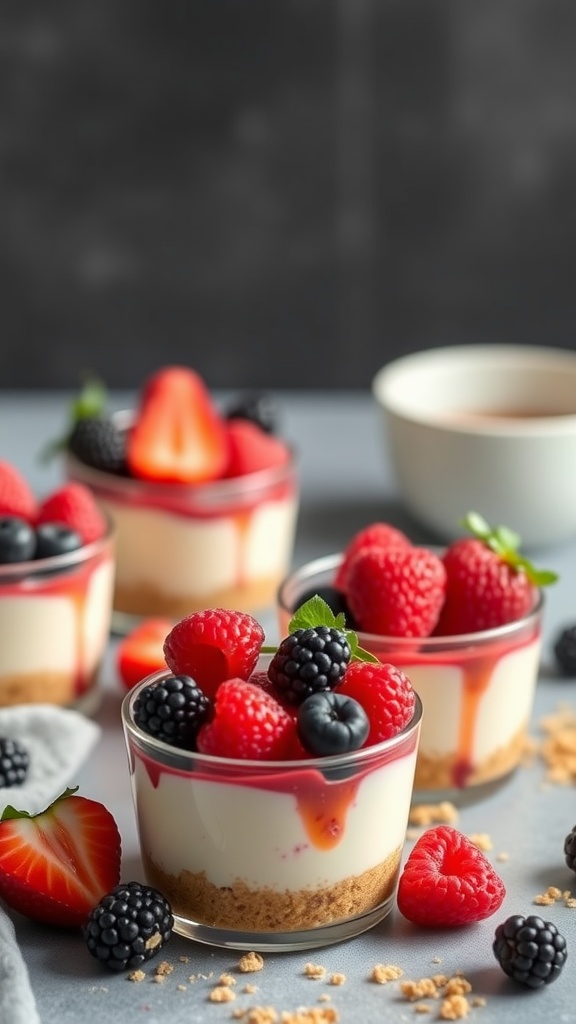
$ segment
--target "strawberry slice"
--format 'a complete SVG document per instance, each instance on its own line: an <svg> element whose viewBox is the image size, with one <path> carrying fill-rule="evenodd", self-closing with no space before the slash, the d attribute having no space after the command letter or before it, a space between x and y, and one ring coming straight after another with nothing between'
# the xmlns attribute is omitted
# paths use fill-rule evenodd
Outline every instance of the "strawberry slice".
<svg viewBox="0 0 576 1024"><path fill-rule="evenodd" d="M229 422L227 428L229 447L229 459L225 474L228 478L241 476L288 463L290 455L289 450L285 444L277 438L267 433L256 424L247 420L235 419Z"/></svg>
<svg viewBox="0 0 576 1024"><path fill-rule="evenodd" d="M170 366L162 369L150 377L144 387L135 421L127 439L127 460L130 471L137 478L169 482L198 483L221 477L227 463L228 449L225 426L202 379L191 369L181 366Z"/></svg>
<svg viewBox="0 0 576 1024"><path fill-rule="evenodd" d="M7 805L0 820L0 897L14 910L34 920L65 927L82 926L93 908L120 880L121 842L118 828L112 815L102 803L76 795L76 789L68 789L45 810L34 816Z"/></svg>
<svg viewBox="0 0 576 1024"><path fill-rule="evenodd" d="M163 650L164 641L172 628L174 622L165 618L158 617L145 619L121 640L118 646L116 660L118 673L123 684L128 689L150 674L167 668Z"/></svg>

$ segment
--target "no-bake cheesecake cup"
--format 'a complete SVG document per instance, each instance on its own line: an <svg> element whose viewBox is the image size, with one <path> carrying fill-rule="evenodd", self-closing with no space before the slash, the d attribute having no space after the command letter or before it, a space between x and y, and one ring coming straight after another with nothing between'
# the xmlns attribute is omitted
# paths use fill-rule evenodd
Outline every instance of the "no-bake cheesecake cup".
<svg viewBox="0 0 576 1024"><path fill-rule="evenodd" d="M388 637L358 631L359 644L381 661L395 664L406 673L422 701L423 718L414 783L413 801L449 800L461 805L483 798L499 788L513 775L525 755L540 661L544 597L539 590L531 613L512 623L473 634L428 637L424 639ZM285 634L294 611L310 594L331 586L343 554L334 554L309 562L285 578L278 591L278 613L281 636Z"/></svg>
<svg viewBox="0 0 576 1024"><path fill-rule="evenodd" d="M110 519L104 536L71 552L50 557L0 566L0 706L41 703L70 707L89 713L95 711L99 701L98 676L110 634L114 570L114 529Z"/></svg>
<svg viewBox="0 0 576 1024"><path fill-rule="evenodd" d="M110 515L116 527L116 568L112 626L116 633L126 633L146 617L163 617L175 621L204 607L226 607L254 613L273 606L278 585L290 567L299 501L296 459L293 452L288 463L237 477L194 485L151 482L93 469L69 454L67 458L67 476L90 487L101 508ZM119 426L127 430L133 415L126 411L114 415Z"/></svg>
<svg viewBox="0 0 576 1024"><path fill-rule="evenodd" d="M139 683L123 700L122 714L145 879L171 901L177 933L207 944L237 949L273 951L313 948L348 939L374 926L393 909L409 812L421 719L421 704L417 697L415 714L407 729L389 741L343 755L296 761L269 762L227 759L179 750L145 733L134 723L133 706L142 688L166 676L160 672ZM258 668L266 667L270 658L260 658Z"/></svg>

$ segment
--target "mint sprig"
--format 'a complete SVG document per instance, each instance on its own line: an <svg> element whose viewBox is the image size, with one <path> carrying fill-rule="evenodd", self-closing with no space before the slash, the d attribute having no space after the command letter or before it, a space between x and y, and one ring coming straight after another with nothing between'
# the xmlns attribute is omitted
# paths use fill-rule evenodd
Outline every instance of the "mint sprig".
<svg viewBox="0 0 576 1024"><path fill-rule="evenodd" d="M314 595L297 609L289 622L288 631L290 635L300 629L314 628L318 626L325 626L335 628L344 632L351 650L351 660L378 663L378 659L360 646L356 632L345 627L345 615L341 612L335 615L325 600L318 595ZM275 653L278 648L262 648L264 652Z"/></svg>
<svg viewBox="0 0 576 1024"><path fill-rule="evenodd" d="M558 580L558 574L552 570L536 568L520 551L521 539L519 535L507 527L501 525L491 526L480 513L469 511L459 524L483 542L510 566L519 571L523 571L531 582L536 586L541 587L552 584Z"/></svg>

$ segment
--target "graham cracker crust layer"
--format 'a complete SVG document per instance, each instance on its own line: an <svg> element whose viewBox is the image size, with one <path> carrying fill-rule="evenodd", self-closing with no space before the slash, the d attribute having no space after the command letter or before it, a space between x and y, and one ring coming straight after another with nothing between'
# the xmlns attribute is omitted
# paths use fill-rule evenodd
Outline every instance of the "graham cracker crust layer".
<svg viewBox="0 0 576 1024"><path fill-rule="evenodd" d="M482 784L505 776L519 765L525 750L527 731L525 727L518 731L509 744L500 748L484 761L476 765L466 781L466 787ZM414 786L414 790L444 790L453 787L457 764L457 753L435 757L420 750L417 759Z"/></svg>
<svg viewBox="0 0 576 1024"><path fill-rule="evenodd" d="M154 616L167 617L176 621L194 612L209 608L227 608L252 612L269 606L274 603L280 580L278 574L272 577L262 578L252 582L231 587L198 594L192 591L186 595L173 595L150 586L142 585L132 587L124 586L117 578L114 595L114 611L121 613L143 617Z"/></svg>

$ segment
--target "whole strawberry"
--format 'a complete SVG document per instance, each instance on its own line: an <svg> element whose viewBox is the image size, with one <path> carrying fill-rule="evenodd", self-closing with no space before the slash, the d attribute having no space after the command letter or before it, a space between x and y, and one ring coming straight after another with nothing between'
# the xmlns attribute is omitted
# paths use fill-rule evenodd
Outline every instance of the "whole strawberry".
<svg viewBox="0 0 576 1024"><path fill-rule="evenodd" d="M445 597L446 570L439 556L424 547L399 546L371 547L360 550L351 563L348 570L346 598L355 620L362 632L401 637L425 637L431 634L438 620Z"/></svg>
<svg viewBox="0 0 576 1024"><path fill-rule="evenodd" d="M552 572L536 570L519 552L520 537L504 527L491 527L477 513L470 513L463 522L474 536L457 539L446 549L443 558L447 579L445 601L435 633L442 636L478 632L518 620L530 612L536 604L538 587L554 582L557 576Z"/></svg>

